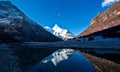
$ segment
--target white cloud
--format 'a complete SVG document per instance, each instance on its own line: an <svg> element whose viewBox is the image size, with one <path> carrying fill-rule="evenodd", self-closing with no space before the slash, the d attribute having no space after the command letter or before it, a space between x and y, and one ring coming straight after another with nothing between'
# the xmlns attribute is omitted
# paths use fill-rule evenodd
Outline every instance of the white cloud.
<svg viewBox="0 0 120 72"><path fill-rule="evenodd" d="M102 3L102 7L108 6L120 0L104 0Z"/></svg>

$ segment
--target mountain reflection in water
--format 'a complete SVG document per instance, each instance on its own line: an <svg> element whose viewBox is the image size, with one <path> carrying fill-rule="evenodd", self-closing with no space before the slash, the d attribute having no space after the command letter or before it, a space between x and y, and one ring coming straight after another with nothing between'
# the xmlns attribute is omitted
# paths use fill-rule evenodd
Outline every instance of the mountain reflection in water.
<svg viewBox="0 0 120 72"><path fill-rule="evenodd" d="M33 67L32 69L26 71L29 72L96 72L91 62L87 60L84 56L79 53L79 52L72 49L61 49L55 52L49 56L45 58L40 62Z"/></svg>
<svg viewBox="0 0 120 72"><path fill-rule="evenodd" d="M85 58L82 54L79 54L81 53L77 51L72 49L61 49L57 50L56 48L37 48L23 47L14 43L16 45L13 45L13 43L8 45L4 44L0 45L0 72L14 72L12 71L19 72L96 72L91 62Z"/></svg>

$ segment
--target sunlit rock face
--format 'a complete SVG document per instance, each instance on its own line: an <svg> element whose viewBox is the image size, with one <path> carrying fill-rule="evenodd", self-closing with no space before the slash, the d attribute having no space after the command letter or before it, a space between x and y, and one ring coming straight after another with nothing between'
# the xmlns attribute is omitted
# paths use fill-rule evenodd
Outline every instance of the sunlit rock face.
<svg viewBox="0 0 120 72"><path fill-rule="evenodd" d="M55 41L60 41L62 40L58 38L52 34L47 31L42 27L35 22L33 21L29 18L22 12L10 2L8 1L0 1L0 42L9 41L21 41L25 42L32 41L37 41L41 42L40 41L44 42L48 41L46 42Z"/></svg>
<svg viewBox="0 0 120 72"><path fill-rule="evenodd" d="M94 17L91 21L89 27L88 25L88 29L87 27L85 31L84 31L79 35L77 36L80 37L91 34L92 33L100 31L106 29L116 26L120 25L120 1L114 4L108 9L106 11L100 12L97 14L98 15Z"/></svg>

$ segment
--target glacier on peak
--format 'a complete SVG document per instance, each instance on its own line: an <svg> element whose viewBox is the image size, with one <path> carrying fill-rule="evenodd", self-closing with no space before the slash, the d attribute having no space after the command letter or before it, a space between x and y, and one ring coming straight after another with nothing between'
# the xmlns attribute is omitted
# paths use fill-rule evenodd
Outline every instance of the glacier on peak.
<svg viewBox="0 0 120 72"><path fill-rule="evenodd" d="M64 40L70 39L74 38L74 36L69 30L65 29L64 29L60 27L56 24L51 28L47 26L44 27L45 29L53 34L58 37L63 39Z"/></svg>

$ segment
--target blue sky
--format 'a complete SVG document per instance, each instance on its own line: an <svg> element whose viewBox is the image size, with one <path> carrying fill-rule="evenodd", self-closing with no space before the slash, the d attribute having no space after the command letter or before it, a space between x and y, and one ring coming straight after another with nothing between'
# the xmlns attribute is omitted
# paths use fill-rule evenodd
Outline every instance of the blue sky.
<svg viewBox="0 0 120 72"><path fill-rule="evenodd" d="M10 1L26 14L26 15L36 22L42 26L49 26L51 27L55 25L53 24L58 24L60 27L65 28L69 30L74 34L77 35L81 33L79 32L81 32L88 26L91 19L96 15L97 15L97 13L106 9L112 2L108 2L111 1L111 0L10 0ZM116 0L112 0L113 1L114 1Z"/></svg>

